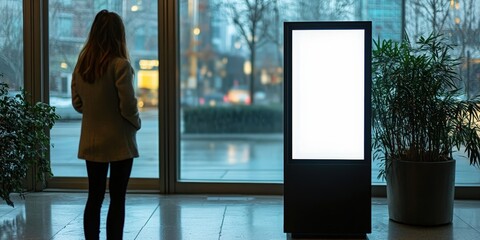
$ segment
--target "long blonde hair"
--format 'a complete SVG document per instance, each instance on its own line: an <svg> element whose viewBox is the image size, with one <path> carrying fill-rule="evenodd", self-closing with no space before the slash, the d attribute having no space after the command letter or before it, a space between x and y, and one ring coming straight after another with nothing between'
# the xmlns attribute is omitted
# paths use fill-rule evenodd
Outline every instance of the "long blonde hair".
<svg viewBox="0 0 480 240"><path fill-rule="evenodd" d="M121 18L118 14L105 10L101 10L96 16L92 24L88 38L85 45L81 51L78 60L75 71L79 73L83 80L92 83L98 78L102 77L106 71L109 63L113 58L120 57L128 60L128 53L126 45L125 27Z"/></svg>

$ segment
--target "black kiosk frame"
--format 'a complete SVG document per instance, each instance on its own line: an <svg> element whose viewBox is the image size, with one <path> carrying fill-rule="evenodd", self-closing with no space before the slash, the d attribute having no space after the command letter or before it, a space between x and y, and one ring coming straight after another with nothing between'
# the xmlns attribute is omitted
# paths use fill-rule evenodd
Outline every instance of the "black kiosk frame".
<svg viewBox="0 0 480 240"><path fill-rule="evenodd" d="M284 22L284 76L285 80L284 133L284 231L291 234L293 238L302 237L339 237L366 238L366 234L371 232L371 71L371 51L372 45L371 22L367 21L354 22Z"/></svg>

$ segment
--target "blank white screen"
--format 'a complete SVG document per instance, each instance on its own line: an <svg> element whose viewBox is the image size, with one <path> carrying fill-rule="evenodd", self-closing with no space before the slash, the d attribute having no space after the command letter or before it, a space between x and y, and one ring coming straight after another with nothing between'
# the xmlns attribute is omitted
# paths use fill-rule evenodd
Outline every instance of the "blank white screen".
<svg viewBox="0 0 480 240"><path fill-rule="evenodd" d="M339 160L364 160L364 154L364 30L292 30L292 159Z"/></svg>

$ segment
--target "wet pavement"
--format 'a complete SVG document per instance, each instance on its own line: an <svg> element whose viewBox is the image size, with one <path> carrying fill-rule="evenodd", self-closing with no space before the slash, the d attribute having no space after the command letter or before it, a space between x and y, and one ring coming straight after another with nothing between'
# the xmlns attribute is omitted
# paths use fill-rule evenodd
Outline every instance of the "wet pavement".
<svg viewBox="0 0 480 240"><path fill-rule="evenodd" d="M283 134L230 134L226 135L218 134L180 134L180 179L187 181L220 181L283 182ZM82 177L87 176L84 161L77 159L78 143L80 132L80 120L58 121L51 132L51 138L54 146L51 150L52 169L55 176ZM158 178L159 174L158 112L153 110L141 112L142 128L138 133L137 138L141 157L135 160L132 172L132 178ZM457 171L456 180L457 184L480 184L480 169L470 166L464 154L459 153L454 155L457 161ZM375 160L372 164L372 183L381 183L377 178L378 170Z"/></svg>

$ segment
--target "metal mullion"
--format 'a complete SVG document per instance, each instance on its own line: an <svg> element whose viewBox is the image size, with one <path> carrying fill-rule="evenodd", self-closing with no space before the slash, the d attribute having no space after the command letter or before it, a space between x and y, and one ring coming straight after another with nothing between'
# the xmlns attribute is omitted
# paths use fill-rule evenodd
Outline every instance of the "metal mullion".
<svg viewBox="0 0 480 240"><path fill-rule="evenodd" d="M176 127L176 99L177 95L176 91L177 67L177 63L176 46L177 38L175 26L176 18L176 1L162 1L158 4L159 8L159 59L160 64L159 68L160 73L159 86L159 133L160 167L161 193L174 193L174 184L176 177L177 142Z"/></svg>

